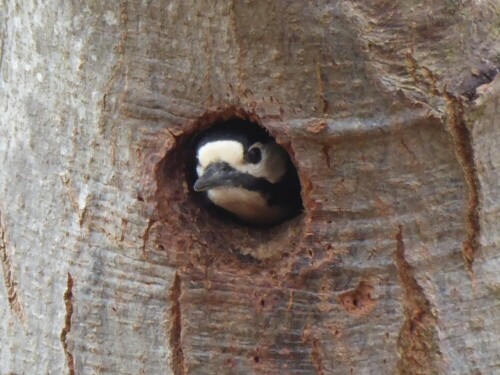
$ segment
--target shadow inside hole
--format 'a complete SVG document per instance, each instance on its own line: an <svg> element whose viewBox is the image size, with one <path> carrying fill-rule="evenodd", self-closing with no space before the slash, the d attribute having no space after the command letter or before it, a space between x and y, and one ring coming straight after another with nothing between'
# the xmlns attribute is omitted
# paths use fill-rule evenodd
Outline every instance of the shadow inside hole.
<svg viewBox="0 0 500 375"><path fill-rule="evenodd" d="M270 223L262 223L246 220L231 212L214 204L208 197L206 192L196 192L193 187L198 178L197 169L198 164L197 153L199 145L222 140L228 140L235 141L243 145L245 149L257 141L264 143L270 142L276 143L274 137L263 127L257 123L246 119L234 118L224 121L217 121L192 136L189 146L190 155L187 164L186 176L190 194L194 202L209 214L211 218L225 224L234 224L263 230L275 227L303 213L303 206L301 194L301 186L297 171L288 152L280 146L287 157L286 164L286 172L284 178L273 184L263 178L258 179L266 185L256 190L263 195L268 202L270 207L283 207L290 211L282 218Z"/></svg>

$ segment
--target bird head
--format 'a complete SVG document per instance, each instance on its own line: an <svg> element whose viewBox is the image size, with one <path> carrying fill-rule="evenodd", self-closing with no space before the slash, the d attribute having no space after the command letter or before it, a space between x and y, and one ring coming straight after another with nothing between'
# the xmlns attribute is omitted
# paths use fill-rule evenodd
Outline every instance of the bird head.
<svg viewBox="0 0 500 375"><path fill-rule="evenodd" d="M263 128L246 129L241 126L226 126L211 129L202 136L198 143L196 153L197 164L196 169L197 179L194 184L193 189L198 192L204 192L213 204L235 215L244 221L257 224L267 224L279 221L286 217L290 209L288 204L276 204L276 195L281 193L279 188L293 167L287 152L273 140Z"/></svg>

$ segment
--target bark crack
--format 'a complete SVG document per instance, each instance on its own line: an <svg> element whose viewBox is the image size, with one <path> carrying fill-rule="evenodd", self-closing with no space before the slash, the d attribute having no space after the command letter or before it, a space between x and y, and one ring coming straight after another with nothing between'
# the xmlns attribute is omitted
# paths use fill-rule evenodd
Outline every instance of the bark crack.
<svg viewBox="0 0 500 375"><path fill-rule="evenodd" d="M79 218L79 226L82 227L87 215L87 205L85 204L83 208L80 205L76 196L76 194L71 185L71 181L66 172L60 175L60 178L66 190L67 195L70 203L76 214Z"/></svg>
<svg viewBox="0 0 500 375"><path fill-rule="evenodd" d="M468 200L466 214L466 228L467 236L463 243L462 252L466 270L472 278L473 274L473 269L474 255L479 245L480 222L478 209L479 205L479 194L480 184L476 173L474 159L474 153L471 136L466 124L464 117L464 107L461 99L447 91L445 86L438 88L438 80L435 74L427 67L420 66L412 54L412 52L408 52L405 59L407 70L417 84L420 84L431 97L436 96L443 100L446 107L446 124L450 133L454 145L454 149L458 160L463 170L464 176L467 186L467 190ZM491 81L490 76L487 78Z"/></svg>
<svg viewBox="0 0 500 375"><path fill-rule="evenodd" d="M320 347L319 340L313 336L312 340L311 353L311 359L317 375L324 375L322 358L320 352Z"/></svg>
<svg viewBox="0 0 500 375"><path fill-rule="evenodd" d="M73 355L69 349L68 350L67 336L71 329L71 321L73 313L73 304L72 300L73 294L72 290L73 288L73 278L69 272L67 275L67 285L66 290L63 297L65 305L66 312L65 317L65 322L64 326L61 331L60 338L65 354L70 375L75 375L74 364L74 359Z"/></svg>
<svg viewBox="0 0 500 375"><path fill-rule="evenodd" d="M316 63L316 69L317 89L317 93L318 99L321 105L322 114L327 117L329 108L329 103L325 95L325 90L324 88L325 86L323 77L320 63L320 59L318 57L318 61Z"/></svg>
<svg viewBox="0 0 500 375"><path fill-rule="evenodd" d="M322 356L321 351L321 344L317 337L316 338L313 332L313 328L307 327L303 333L303 341L310 344L311 350L310 357L311 355L311 362L315 370L315 375L324 375L324 369Z"/></svg>
<svg viewBox="0 0 500 375"><path fill-rule="evenodd" d="M0 260L2 264L2 269L4 278L4 282L6 287L7 292L7 296L10 308L14 313L21 323L24 325L26 324L26 318L23 310L20 301L17 290L17 283L14 278L11 260L7 251L7 246L5 237L5 230L3 224L2 218L0 212Z"/></svg>
<svg viewBox="0 0 500 375"><path fill-rule="evenodd" d="M464 172L464 177L468 187L468 201L466 217L466 224L467 236L463 243L462 252L467 272L472 276L473 274L473 265L475 252L478 247L478 238L480 230L479 210L479 183L475 169L474 158L474 152L470 133L466 126L463 113L464 111L462 102L450 94L445 91L444 96L446 100L448 117L448 126L454 143L457 156Z"/></svg>
<svg viewBox="0 0 500 375"><path fill-rule="evenodd" d="M142 252L144 256L144 258L147 258L146 253L146 246L149 239L150 233L152 227L156 222L156 220L150 219L149 220L147 226L145 230L142 238L143 242L142 247Z"/></svg>
<svg viewBox="0 0 500 375"><path fill-rule="evenodd" d="M434 374L438 373L437 359L439 352L437 341L437 334L436 330L437 320L431 310L430 304L423 290L418 283L414 275L414 271L410 264L405 260L405 247L403 237L403 228L399 225L399 230L396 236L397 246L394 257L399 280L403 290L403 297L404 323L399 332L398 343L397 347L400 357L397 367L399 375Z"/></svg>
<svg viewBox="0 0 500 375"><path fill-rule="evenodd" d="M171 309L170 314L171 324L170 329L169 342L172 354L172 370L175 375L182 375L186 374L186 370L184 361L184 357L181 340L182 340L182 320L180 300L182 284L181 278L178 273L176 273L170 295Z"/></svg>

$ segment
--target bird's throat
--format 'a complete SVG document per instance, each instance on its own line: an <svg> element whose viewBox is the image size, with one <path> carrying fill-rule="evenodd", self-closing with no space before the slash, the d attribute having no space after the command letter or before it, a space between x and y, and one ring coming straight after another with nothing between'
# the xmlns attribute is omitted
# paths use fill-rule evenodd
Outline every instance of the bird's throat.
<svg viewBox="0 0 500 375"><path fill-rule="evenodd" d="M282 206L268 206L266 199L258 191L250 191L242 188L234 187L220 187L209 190L207 194L209 199L216 205L234 214L243 220L251 223L266 224L274 223L282 219L286 213Z"/></svg>

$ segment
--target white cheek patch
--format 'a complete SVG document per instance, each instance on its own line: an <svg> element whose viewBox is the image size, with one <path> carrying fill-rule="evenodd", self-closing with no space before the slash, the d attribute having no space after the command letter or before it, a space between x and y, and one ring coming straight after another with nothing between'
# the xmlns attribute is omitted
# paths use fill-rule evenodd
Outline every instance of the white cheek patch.
<svg viewBox="0 0 500 375"><path fill-rule="evenodd" d="M199 165L196 168L197 173L198 177L202 177L200 176L203 175L204 171L204 168Z"/></svg>
<svg viewBox="0 0 500 375"><path fill-rule="evenodd" d="M225 162L236 168L242 165L244 161L244 152L242 144L236 141L226 140L222 140L220 141L210 142L202 146L198 151L197 156L199 165L203 171L209 165L216 162ZM198 175L200 175L200 171L197 169Z"/></svg>

